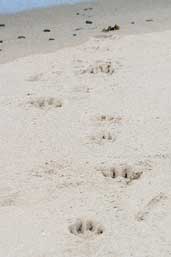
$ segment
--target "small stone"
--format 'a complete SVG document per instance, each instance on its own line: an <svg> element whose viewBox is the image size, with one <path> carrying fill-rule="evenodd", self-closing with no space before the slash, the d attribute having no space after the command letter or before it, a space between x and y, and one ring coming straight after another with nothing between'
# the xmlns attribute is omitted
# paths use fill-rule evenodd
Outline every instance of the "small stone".
<svg viewBox="0 0 171 257"><path fill-rule="evenodd" d="M80 27L78 28L76 28L75 31L79 31L83 29Z"/></svg>
<svg viewBox="0 0 171 257"><path fill-rule="evenodd" d="M44 29L43 32L50 32L52 30L48 29Z"/></svg>
<svg viewBox="0 0 171 257"><path fill-rule="evenodd" d="M5 24L0 24L0 27L5 27Z"/></svg>
<svg viewBox="0 0 171 257"><path fill-rule="evenodd" d="M85 11L93 10L93 8L91 7L87 8L84 8L84 12Z"/></svg>
<svg viewBox="0 0 171 257"><path fill-rule="evenodd" d="M56 39L52 38L49 38L49 41L54 41Z"/></svg>
<svg viewBox="0 0 171 257"><path fill-rule="evenodd" d="M18 39L25 39L27 37L23 36L18 36Z"/></svg>
<svg viewBox="0 0 171 257"><path fill-rule="evenodd" d="M153 19L146 19L146 22L153 22Z"/></svg>
<svg viewBox="0 0 171 257"><path fill-rule="evenodd" d="M92 24L93 22L88 20L87 19L85 23L88 24Z"/></svg>

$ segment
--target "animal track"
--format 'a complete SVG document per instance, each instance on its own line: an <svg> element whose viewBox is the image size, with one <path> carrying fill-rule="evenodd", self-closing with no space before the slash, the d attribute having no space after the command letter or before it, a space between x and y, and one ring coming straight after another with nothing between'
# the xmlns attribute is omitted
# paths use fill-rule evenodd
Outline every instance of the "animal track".
<svg viewBox="0 0 171 257"><path fill-rule="evenodd" d="M62 164L55 161L49 160L51 161L47 161L31 172L32 176L37 177L41 177L48 176L50 177L58 175L58 177L64 177L63 172L64 169L68 167L69 163L65 162L65 164Z"/></svg>
<svg viewBox="0 0 171 257"><path fill-rule="evenodd" d="M106 169L102 168L101 171L103 176L106 177L114 179L119 177L122 178L126 179L128 183L134 180L139 179L143 172L141 170L137 170L131 167L131 166L124 165L120 164L122 165L112 167L108 169Z"/></svg>
<svg viewBox="0 0 171 257"><path fill-rule="evenodd" d="M114 69L112 63L109 61L105 62L98 62L94 65L93 66L89 66L85 71L84 69L82 73L88 73L93 74L102 73L109 74L113 74L115 70Z"/></svg>
<svg viewBox="0 0 171 257"><path fill-rule="evenodd" d="M98 121L101 122L111 122L115 124L120 124L122 121L122 117L121 116L117 116L105 115L99 115L97 118Z"/></svg>
<svg viewBox="0 0 171 257"><path fill-rule="evenodd" d="M45 74L42 73L40 73L29 77L27 80L27 81L32 82L43 81L43 75Z"/></svg>
<svg viewBox="0 0 171 257"><path fill-rule="evenodd" d="M102 226L91 220L88 220L78 219L75 223L70 226L69 225L69 230L73 235L82 237L87 238L89 238L93 236L97 236L103 234L104 232L104 228Z"/></svg>
<svg viewBox="0 0 171 257"><path fill-rule="evenodd" d="M167 199L166 195L163 193L159 193L159 194L150 200L144 208L144 209L138 212L136 216L136 220L139 221L139 222L144 220L153 210L154 209L158 206L158 204L162 203L163 201Z"/></svg>
<svg viewBox="0 0 171 257"><path fill-rule="evenodd" d="M95 136L92 136L91 139L92 141L98 144L102 144L106 142L114 142L116 140L112 134L112 133L108 131L105 131L101 132Z"/></svg>
<svg viewBox="0 0 171 257"><path fill-rule="evenodd" d="M52 97L38 97L40 98L36 98L32 100L29 102L31 105L41 109L50 108L61 108L63 106L62 101L56 98Z"/></svg>
<svg viewBox="0 0 171 257"><path fill-rule="evenodd" d="M5 207L14 206L16 204L16 200L18 196L18 192L10 192L10 190L7 194L7 192L3 194L0 194L0 207Z"/></svg>

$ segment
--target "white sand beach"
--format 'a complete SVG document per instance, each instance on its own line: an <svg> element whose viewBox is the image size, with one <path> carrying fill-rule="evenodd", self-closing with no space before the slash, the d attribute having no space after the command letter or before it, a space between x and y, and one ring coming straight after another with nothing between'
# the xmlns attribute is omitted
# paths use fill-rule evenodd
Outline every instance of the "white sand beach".
<svg viewBox="0 0 171 257"><path fill-rule="evenodd" d="M60 22L66 32L60 34L61 43L48 47L47 32L39 37L36 30L52 28L52 24L46 27L48 20L42 25L39 21L49 9L39 10L26 13L26 19L39 13L36 27L26 27L24 31L17 30L20 19L24 19L24 13L13 16L0 17L0 23L4 22L6 26L0 28L1 38L8 41L2 45L0 71L0 153L0 257L140 257L171 257L171 132L170 95L171 67L171 26L169 12L171 5L168 1L149 1L152 5L146 5L147 0L143 0L146 8L142 9L142 1L133 8L135 1L131 0L126 16L123 1L115 2L119 13L114 23L108 15L101 18L96 8L97 27L90 32L86 27L77 40L68 35L70 17L65 15L66 23ZM63 9L73 10L81 13L82 6L89 8L103 5L100 1L98 3L59 7ZM120 25L120 30L107 33L100 31L105 27L116 24ZM110 0L105 6L107 13L116 8ZM27 36L21 43L14 39L18 34ZM31 37L27 40L29 28ZM73 29L76 24L73 17ZM56 30L55 38L59 35ZM38 36L35 40L33 34Z"/></svg>

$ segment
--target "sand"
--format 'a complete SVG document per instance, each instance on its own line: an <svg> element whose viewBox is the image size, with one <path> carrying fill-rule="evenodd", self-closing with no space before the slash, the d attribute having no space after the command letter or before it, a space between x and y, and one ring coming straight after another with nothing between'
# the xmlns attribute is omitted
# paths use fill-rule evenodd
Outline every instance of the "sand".
<svg viewBox="0 0 171 257"><path fill-rule="evenodd" d="M171 18L170 16L171 4L170 0L145 0L141 1L133 0L99 0L92 3L83 3L75 5L66 5L59 7L55 7L25 12L14 15L0 15L0 24L5 24L5 27L0 27L0 40L3 40L3 44L0 43L0 49L3 49L0 53L0 63L3 63L14 60L17 58L34 54L41 53L54 52L60 48L74 46L78 45L86 41L93 36L101 36L101 30L111 25L119 24L122 28L119 34L126 35L162 31L171 29ZM86 24L86 21L92 21L92 24ZM51 32L44 32L44 29L49 29ZM24 36L25 38L19 38L20 36ZM150 22L145 21L153 19ZM50 38L55 39L49 41Z"/></svg>
<svg viewBox="0 0 171 257"><path fill-rule="evenodd" d="M59 49L52 53L38 53L23 57L14 55L4 59L0 65L0 153L0 257L116 257L137 257L171 256L171 186L171 175L170 171L171 159L171 142L170 87L171 75L170 71L171 57L170 43L171 37L171 30L164 30L166 23L160 29L145 33L146 25L155 27L154 22L144 22L144 27L141 32L119 30L109 33L101 33L91 36L86 42L77 44L68 41L69 46Z"/></svg>

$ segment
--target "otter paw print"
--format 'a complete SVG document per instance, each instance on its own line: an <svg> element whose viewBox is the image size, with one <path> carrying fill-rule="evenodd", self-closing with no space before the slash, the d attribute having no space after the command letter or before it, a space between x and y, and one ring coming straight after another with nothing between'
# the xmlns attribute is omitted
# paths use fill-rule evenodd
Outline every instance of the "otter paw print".
<svg viewBox="0 0 171 257"><path fill-rule="evenodd" d="M109 122L120 123L122 121L122 117L118 116L106 115L103 114L103 115L98 116L97 119L98 120L102 122Z"/></svg>
<svg viewBox="0 0 171 257"><path fill-rule="evenodd" d="M115 141L116 139L110 131L104 131L100 133L99 133L96 135L91 137L91 141L95 143L96 144L103 144L109 142L107 143L111 143Z"/></svg>
<svg viewBox="0 0 171 257"><path fill-rule="evenodd" d="M62 101L56 98L52 97L40 97L38 98L33 99L29 102L30 104L30 105L34 106L34 107L42 109L51 108L61 108L63 104L62 105Z"/></svg>
<svg viewBox="0 0 171 257"><path fill-rule="evenodd" d="M115 71L111 62L112 61L101 62L100 60L98 63L97 61L95 65L91 65L86 69L82 71L82 73L86 73L95 74L102 73L112 75Z"/></svg>
<svg viewBox="0 0 171 257"><path fill-rule="evenodd" d="M70 233L76 236L87 238L94 237L92 236L97 236L103 234L104 230L104 228L102 226L91 220L88 220L78 219L75 223L70 226L69 225L69 229Z"/></svg>
<svg viewBox="0 0 171 257"><path fill-rule="evenodd" d="M116 178L120 178L125 179L127 183L129 183L134 180L136 180L140 178L143 172L139 170L137 170L130 166L126 165L121 165L119 166L115 166L108 169L102 169L102 175L105 177L114 179Z"/></svg>

